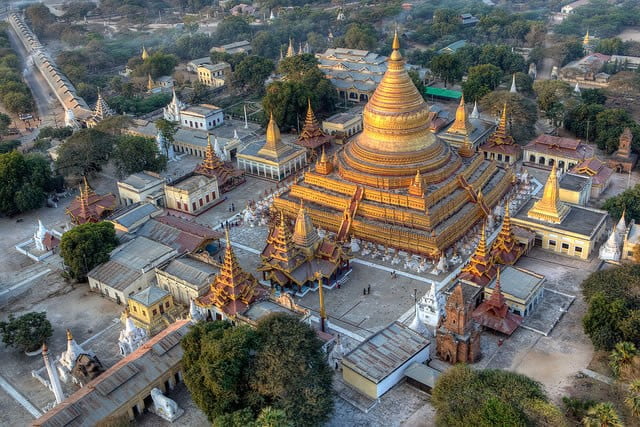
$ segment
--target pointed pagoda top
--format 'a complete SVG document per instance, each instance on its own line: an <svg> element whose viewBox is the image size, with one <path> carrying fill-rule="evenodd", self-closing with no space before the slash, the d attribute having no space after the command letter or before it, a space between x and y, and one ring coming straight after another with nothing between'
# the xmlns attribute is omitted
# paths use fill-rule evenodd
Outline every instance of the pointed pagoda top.
<svg viewBox="0 0 640 427"><path fill-rule="evenodd" d="M218 156L211 141L211 134L207 133L207 146L205 152L205 156L204 160L201 164L202 168L211 173L215 170L221 166L222 162Z"/></svg>
<svg viewBox="0 0 640 427"><path fill-rule="evenodd" d="M517 93L516 78L515 78L516 76L514 72L512 79L512 85L511 83L510 93Z"/></svg>
<svg viewBox="0 0 640 427"><path fill-rule="evenodd" d="M397 51L400 49L400 44L397 29L394 32L394 38L392 44L392 50Z"/></svg>
<svg viewBox="0 0 640 427"><path fill-rule="evenodd" d="M508 122L507 117L507 105L505 101L501 116L496 129L489 137L487 141L487 145L512 145L516 143L513 138L509 133L507 127Z"/></svg>
<svg viewBox="0 0 640 427"><path fill-rule="evenodd" d="M470 135L472 130L468 120L467 115L465 103L464 96L461 96L459 105L456 111L454 123L447 129L447 133L452 133L464 135Z"/></svg>
<svg viewBox="0 0 640 427"><path fill-rule="evenodd" d="M67 340L70 341L68 340L73 340L73 336L71 331L68 327L66 330L66 331Z"/></svg>
<svg viewBox="0 0 640 427"><path fill-rule="evenodd" d="M574 88L574 93L579 93L577 94L581 93L581 88L580 90L579 82L576 82L576 84Z"/></svg>
<svg viewBox="0 0 640 427"><path fill-rule="evenodd" d="M308 98L308 106L305 121L300 136L299 140L303 139L320 138L325 138L326 136L322 130L321 130L311 105L310 98Z"/></svg>
<svg viewBox="0 0 640 427"><path fill-rule="evenodd" d="M544 188L542 198L534 203L533 207L528 212L528 217L538 219L547 222L556 223L561 223L564 218L569 211L569 207L560 201L559 196L559 188L556 165L554 164Z"/></svg>
<svg viewBox="0 0 640 427"><path fill-rule="evenodd" d="M492 306L496 308L500 309L505 306L505 299L503 293L501 292L500 273L500 269L498 269L495 284L493 291L488 300L487 303Z"/></svg>
<svg viewBox="0 0 640 427"><path fill-rule="evenodd" d="M495 276L497 268L488 250L487 245L486 231L485 223L483 223L479 241L475 251L470 258L468 264L461 269L461 277L483 286L487 285Z"/></svg>
<svg viewBox="0 0 640 427"><path fill-rule="evenodd" d="M583 39L583 44L584 46L588 46L590 43L590 36L589 31L588 29Z"/></svg>
<svg viewBox="0 0 640 427"><path fill-rule="evenodd" d="M626 207L625 207L621 216L615 228L616 232L620 234L621 237L626 231L626 227L627 228L625 216L626 212Z"/></svg>
<svg viewBox="0 0 640 427"><path fill-rule="evenodd" d="M325 148L323 145L320 158L320 162L323 163L327 163L328 161L326 154Z"/></svg>
<svg viewBox="0 0 640 427"><path fill-rule="evenodd" d="M275 121L273 117L273 113L271 113L269 122L267 126L266 133L266 138L264 146L258 151L258 155L265 155L270 157L277 158L281 156L285 151L287 147L282 143L279 128Z"/></svg>
<svg viewBox="0 0 640 427"><path fill-rule="evenodd" d="M319 241L319 237L311 219L305 210L303 203L301 203L297 218L295 223L293 236L292 237L293 242L299 246L305 248L314 248L315 244Z"/></svg>
<svg viewBox="0 0 640 427"><path fill-rule="evenodd" d="M155 84L150 74L150 73L148 75L147 88L150 92L155 86Z"/></svg>
<svg viewBox="0 0 640 427"><path fill-rule="evenodd" d="M416 196L423 197L424 193L423 180L419 169L416 169L416 174L410 185L408 190L409 194Z"/></svg>
<svg viewBox="0 0 640 427"><path fill-rule="evenodd" d="M479 256L486 257L487 253L486 240L486 223L483 223L481 230L481 234L479 242L475 252L475 254Z"/></svg>
<svg viewBox="0 0 640 427"><path fill-rule="evenodd" d="M141 57L143 61L147 60L149 57L149 55L143 43L142 48L142 52Z"/></svg>
<svg viewBox="0 0 640 427"><path fill-rule="evenodd" d="M479 112L477 104L477 101L474 101L474 105L471 115L470 113L470 118L477 119L479 118Z"/></svg>
<svg viewBox="0 0 640 427"><path fill-rule="evenodd" d="M102 120L107 117L111 116L115 113L109 106L106 102L102 96L100 91L98 91L98 97L93 113L93 117L98 120Z"/></svg>
<svg viewBox="0 0 640 427"><path fill-rule="evenodd" d="M289 43L286 54L286 57L291 57L295 56L295 51L293 45L292 38L289 38Z"/></svg>

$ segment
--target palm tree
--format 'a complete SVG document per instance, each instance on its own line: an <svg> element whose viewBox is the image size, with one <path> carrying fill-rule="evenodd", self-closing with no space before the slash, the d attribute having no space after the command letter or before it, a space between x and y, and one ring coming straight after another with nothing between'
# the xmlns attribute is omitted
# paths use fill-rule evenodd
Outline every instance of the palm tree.
<svg viewBox="0 0 640 427"><path fill-rule="evenodd" d="M587 427L623 427L623 425L618 414L612 404L608 402L599 403L593 406L587 411L587 415L582 420L583 425Z"/></svg>
<svg viewBox="0 0 640 427"><path fill-rule="evenodd" d="M638 351L634 344L630 342L620 342L615 345L615 347L610 356L610 365L616 377L618 377L622 368L629 365L633 360L634 356L638 355Z"/></svg>
<svg viewBox="0 0 640 427"><path fill-rule="evenodd" d="M625 404L627 405L631 412L634 417L640 417L640 380L637 379L632 381L629 387L629 392L628 396L624 400Z"/></svg>

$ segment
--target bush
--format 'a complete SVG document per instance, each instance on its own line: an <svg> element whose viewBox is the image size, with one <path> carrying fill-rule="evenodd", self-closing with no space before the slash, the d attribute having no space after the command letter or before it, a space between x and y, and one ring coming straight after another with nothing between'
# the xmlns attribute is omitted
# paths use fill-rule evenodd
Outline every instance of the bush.
<svg viewBox="0 0 640 427"><path fill-rule="evenodd" d="M33 351L37 349L51 337L52 333L52 328L51 324L46 318L46 312L30 312L16 319L12 313L9 316L8 322L0 322L0 330L3 336L3 341L6 345L15 347L22 351Z"/></svg>

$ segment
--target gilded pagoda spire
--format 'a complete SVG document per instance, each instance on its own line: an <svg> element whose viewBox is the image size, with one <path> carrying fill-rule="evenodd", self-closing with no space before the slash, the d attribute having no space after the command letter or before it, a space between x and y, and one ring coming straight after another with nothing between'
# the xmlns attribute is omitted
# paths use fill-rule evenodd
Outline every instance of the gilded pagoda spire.
<svg viewBox="0 0 640 427"><path fill-rule="evenodd" d="M310 217L307 213L303 203L301 203L297 218L295 223L293 236L292 237L292 241L299 246L305 249L315 249L320 239Z"/></svg>
<svg viewBox="0 0 640 427"><path fill-rule="evenodd" d="M98 91L98 97L93 113L93 117L99 120L103 120L105 118L114 114L113 110L110 108L102 96L100 91Z"/></svg>
<svg viewBox="0 0 640 427"><path fill-rule="evenodd" d="M206 171L211 172L217 169L221 165L221 161L215 152L215 150L211 141L211 135L207 133L207 146L205 152L205 156L204 160L201 165Z"/></svg>
<svg viewBox="0 0 640 427"><path fill-rule="evenodd" d="M487 284L495 277L497 268L487 248L485 224L483 223L479 242L474 253L470 258L468 264L461 269L461 277L465 279L470 280L478 284L483 286Z"/></svg>
<svg viewBox="0 0 640 427"><path fill-rule="evenodd" d="M150 92L155 86L155 84L150 74L148 74L147 88Z"/></svg>
<svg viewBox="0 0 640 427"><path fill-rule="evenodd" d="M528 212L527 214L529 218L533 218L552 223L560 224L569 211L569 207L567 206L559 200L559 188L556 165L554 163L550 174L544 187L542 198L535 202L533 206Z"/></svg>
<svg viewBox="0 0 640 427"><path fill-rule="evenodd" d="M583 39L583 45L585 46L589 46L590 44L590 36L589 31L588 29Z"/></svg>
<svg viewBox="0 0 640 427"><path fill-rule="evenodd" d="M308 106L305 120L301 134L301 139L306 139L316 137L324 137L325 135L321 130L312 108L311 103L308 97Z"/></svg>
<svg viewBox="0 0 640 427"><path fill-rule="evenodd" d="M271 113L269 122L267 126L266 133L266 138L264 146L259 150L258 155L264 155L276 158L280 157L284 152L286 150L286 146L282 142L279 128L275 121L273 117L273 113Z"/></svg>
<svg viewBox="0 0 640 427"><path fill-rule="evenodd" d="M422 197L424 194L423 182L421 174L419 169L417 169L416 174L408 190L409 194Z"/></svg>
<svg viewBox="0 0 640 427"><path fill-rule="evenodd" d="M513 265L519 258L522 255L523 249L516 240L511 228L511 222L509 208L509 201L507 200L505 204L505 211L501 229L496 239L493 243L491 249L491 254L497 263L508 265Z"/></svg>
<svg viewBox="0 0 640 427"><path fill-rule="evenodd" d="M501 290L500 275L500 269L497 270L496 281L492 293L486 302L494 308L502 308L505 304L505 299L503 294Z"/></svg>
<svg viewBox="0 0 640 427"><path fill-rule="evenodd" d="M145 61L149 58L149 55L143 43L142 47L142 51L141 58L144 62Z"/></svg>
<svg viewBox="0 0 640 427"><path fill-rule="evenodd" d="M283 263L288 268L292 268L304 260L302 259L296 259L300 252L300 251L294 244L292 236L288 226L286 222L286 218L283 211L280 211L280 220L273 226L267 239L267 246L265 250L270 247L272 248L269 251L271 257ZM266 254L263 250L263 256Z"/></svg>
<svg viewBox="0 0 640 427"><path fill-rule="evenodd" d="M462 96L458 107L456 111L455 120L453 124L449 127L448 132L451 133L459 134L468 136L471 132L471 127L468 120L465 103L464 96Z"/></svg>
<svg viewBox="0 0 640 427"><path fill-rule="evenodd" d="M505 101L498 125L495 132L490 135L488 139L488 144L499 145L510 145L514 144L514 139L509 133L507 129L507 105Z"/></svg>
<svg viewBox="0 0 640 427"><path fill-rule="evenodd" d="M289 43L286 54L286 57L291 57L295 56L295 50L293 46L293 43L292 38L289 38Z"/></svg>
<svg viewBox="0 0 640 427"><path fill-rule="evenodd" d="M330 174L333 170L333 163L327 158L324 145L322 147L321 155L319 159L316 163L316 167L315 171L320 174L325 175Z"/></svg>

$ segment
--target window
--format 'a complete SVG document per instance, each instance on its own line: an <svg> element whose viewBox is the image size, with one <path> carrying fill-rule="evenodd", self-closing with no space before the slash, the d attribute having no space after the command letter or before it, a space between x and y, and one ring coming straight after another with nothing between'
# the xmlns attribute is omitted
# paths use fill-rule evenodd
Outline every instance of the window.
<svg viewBox="0 0 640 427"><path fill-rule="evenodd" d="M210 197L207 193L206 197L205 195L206 203L209 203L210 199Z"/></svg>
<svg viewBox="0 0 640 427"><path fill-rule="evenodd" d="M569 248L569 244L567 243L562 243L562 249L564 249L568 250Z"/></svg>
<svg viewBox="0 0 640 427"><path fill-rule="evenodd" d="M536 158L535 160L535 155L530 155L529 161L531 162L535 162Z"/></svg>
<svg viewBox="0 0 640 427"><path fill-rule="evenodd" d="M509 163L510 161L510 156L506 155L505 158L505 162Z"/></svg>
<svg viewBox="0 0 640 427"><path fill-rule="evenodd" d="M196 209L196 202L192 202L192 208L194 212Z"/></svg>
<svg viewBox="0 0 640 427"><path fill-rule="evenodd" d="M142 310L142 313L145 317L147 315L145 310Z"/></svg>
<svg viewBox="0 0 640 427"><path fill-rule="evenodd" d="M578 253L582 253L582 248L580 247L575 247L575 252Z"/></svg>
<svg viewBox="0 0 640 427"><path fill-rule="evenodd" d="M548 244L550 244L548 245L554 247L556 246L556 242L553 240L549 240Z"/></svg>
<svg viewBox="0 0 640 427"><path fill-rule="evenodd" d="M203 200L201 197L199 200L199 206L202 207L203 205Z"/></svg>
<svg viewBox="0 0 640 427"><path fill-rule="evenodd" d="M153 312L152 312L155 317L157 314L157 309L153 309Z"/></svg>
<svg viewBox="0 0 640 427"><path fill-rule="evenodd" d="M165 307L169 308L168 307L170 306L170 302L168 301L165 302Z"/></svg>
<svg viewBox="0 0 640 427"><path fill-rule="evenodd" d="M180 210L182 207L180 202L178 201L177 200L176 205L178 210Z"/></svg>
<svg viewBox="0 0 640 427"><path fill-rule="evenodd" d="M137 307L136 306L132 306L133 311L136 312L137 312Z"/></svg>

